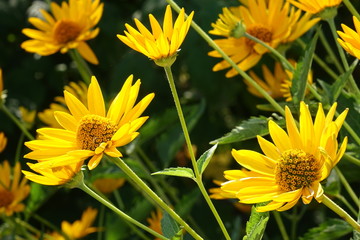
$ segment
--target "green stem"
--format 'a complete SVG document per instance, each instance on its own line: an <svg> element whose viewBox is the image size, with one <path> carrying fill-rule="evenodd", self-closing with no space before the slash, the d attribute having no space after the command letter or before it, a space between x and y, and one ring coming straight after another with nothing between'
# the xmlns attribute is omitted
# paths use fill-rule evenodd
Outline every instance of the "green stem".
<svg viewBox="0 0 360 240"><path fill-rule="evenodd" d="M344 5L346 6L353 16L356 16L360 21L360 15L356 9L354 7L349 0L343 0Z"/></svg>
<svg viewBox="0 0 360 240"><path fill-rule="evenodd" d="M325 72L329 74L329 76L333 78L335 80L337 80L338 76L321 58L320 58L315 52L313 57L315 61ZM295 41L304 49L306 48L306 44L304 43L302 39L300 39L300 38Z"/></svg>
<svg viewBox="0 0 360 240"><path fill-rule="evenodd" d="M16 149L15 156L14 158L16 163L17 162L19 161L21 157L22 151L21 152L23 145L24 147L24 135L25 137L24 133L20 133L22 134L20 135Z"/></svg>
<svg viewBox="0 0 360 240"><path fill-rule="evenodd" d="M186 231L197 240L202 239L184 220L172 209L160 198L144 183L142 179L141 179L135 174L131 168L126 165L126 164L122 159L108 156L108 158L118 166L131 180L135 182L140 189L145 193L159 206L164 210L177 222L182 226L183 226Z"/></svg>
<svg viewBox="0 0 360 240"><path fill-rule="evenodd" d="M104 228L105 216L105 206L102 204L101 204L99 212L98 221L98 226L100 229ZM103 238L103 231L98 231L97 234L97 240L102 240Z"/></svg>
<svg viewBox="0 0 360 240"><path fill-rule="evenodd" d="M29 134L29 132L23 124L12 114L4 104L2 104L1 109L18 127L25 135L29 140L34 140L34 138L30 132Z"/></svg>
<svg viewBox="0 0 360 240"><path fill-rule="evenodd" d="M15 217L14 222L15 224L23 227L27 230L31 232L35 235L39 236L46 237L46 239L51 239L51 236L45 233L43 233L37 229L32 226L28 223L20 219L16 218ZM32 237L31 234L27 234L27 237L30 237L29 240L35 239L39 239L38 238Z"/></svg>
<svg viewBox="0 0 360 240"><path fill-rule="evenodd" d="M357 215L357 212L356 211L350 204L346 199L344 196L340 195L335 195L333 196L340 200L343 204L345 204L354 215Z"/></svg>
<svg viewBox="0 0 360 240"><path fill-rule="evenodd" d="M334 52L333 49L328 42L328 41L324 34L322 30L320 31L319 32L319 37L321 42L329 56L331 60L339 72L342 73L344 72L344 70Z"/></svg>
<svg viewBox="0 0 360 240"><path fill-rule="evenodd" d="M88 65L78 52L76 49L71 49L69 52L70 55L73 60L74 61L76 62L78 70L85 83L89 85L90 83L91 78L93 75Z"/></svg>
<svg viewBox="0 0 360 240"><path fill-rule="evenodd" d="M126 214L119 209L117 208L111 203L96 193L91 189L82 181L80 181L78 185L76 187L82 190L89 195L110 209L115 213L128 222L133 224L142 229L148 232L154 236L163 240L167 240L169 239L165 237L139 222Z"/></svg>
<svg viewBox="0 0 360 240"><path fill-rule="evenodd" d="M272 212L274 216L280 231L283 240L289 240L289 236L288 235L285 227L279 212L275 211Z"/></svg>
<svg viewBox="0 0 360 240"><path fill-rule="evenodd" d="M360 160L350 155L345 153L343 156L343 158L354 164L358 166L360 166Z"/></svg>
<svg viewBox="0 0 360 240"><path fill-rule="evenodd" d="M359 199L351 187L347 180L339 169L340 168L336 167L334 168L340 179L340 180L345 188L352 199L356 204L358 207L360 203L359 200Z"/></svg>
<svg viewBox="0 0 360 240"><path fill-rule="evenodd" d="M334 202L324 194L322 200L321 204L322 203L333 211L337 214L344 220L350 224L354 229L356 231L360 232L360 224L355 221L350 215Z"/></svg>
<svg viewBox="0 0 360 240"><path fill-rule="evenodd" d="M180 122L184 135L187 146L191 160L193 166L197 184L203 196L210 208L220 227L226 239L231 239L225 227L210 198L202 182L201 175L196 161L195 156L189 134L186 124L177 92L174 81L170 65L166 67L164 67L173 97Z"/></svg>
<svg viewBox="0 0 360 240"><path fill-rule="evenodd" d="M331 31L333 37L337 47L342 61L346 71L350 70L349 69L349 65L348 63L345 55L343 49L337 41L338 35L337 37L336 29L335 25L334 18L331 18L327 20L327 21L330 27ZM360 91L352 75L350 75L349 79L350 89L355 95L355 97L359 98L360 96Z"/></svg>
<svg viewBox="0 0 360 240"><path fill-rule="evenodd" d="M194 30L215 50L221 55L223 59L229 63L245 80L259 92L260 92L269 103L282 115L285 116L285 112L281 105L276 102L257 82L252 79L249 75L239 68L235 62L215 43L213 39L212 39L203 31L201 27L196 24L195 21L192 21L191 25ZM169 4L173 8L178 12L180 11L180 7L172 0L166 0Z"/></svg>

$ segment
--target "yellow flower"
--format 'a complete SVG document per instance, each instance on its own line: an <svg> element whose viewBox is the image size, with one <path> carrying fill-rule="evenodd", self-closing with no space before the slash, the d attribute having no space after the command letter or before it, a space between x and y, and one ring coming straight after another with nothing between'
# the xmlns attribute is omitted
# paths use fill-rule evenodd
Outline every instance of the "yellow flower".
<svg viewBox="0 0 360 240"><path fill-rule="evenodd" d="M5 148L7 144L7 139L4 133L2 132L0 132L0 153L3 152L3 151Z"/></svg>
<svg viewBox="0 0 360 240"><path fill-rule="evenodd" d="M125 35L118 34L117 37L124 43L131 48L145 55L149 58L160 64L163 61L169 61L173 63L175 61L176 55L180 47L186 36L190 26L194 12L191 13L185 21L185 12L182 8L173 26L173 23L171 7L168 5L166 9L162 29L159 23L152 14L149 14L149 18L152 32L149 31L138 19L134 19L136 25L138 30L135 29L127 24L125 26L128 31L124 31Z"/></svg>
<svg viewBox="0 0 360 240"><path fill-rule="evenodd" d="M342 39L339 38L337 39L340 45L350 54L360 59L360 21L354 16L353 15L353 20L355 27L356 31L353 30L347 26L343 24L341 25L344 32L338 31L337 32L338 34Z"/></svg>
<svg viewBox="0 0 360 240"><path fill-rule="evenodd" d="M20 111L21 118L26 128L29 129L33 126L36 115L36 111L34 110L29 110L22 106L19 107L19 113Z"/></svg>
<svg viewBox="0 0 360 240"><path fill-rule="evenodd" d="M29 18L29 22L38 30L27 28L21 30L24 34L33 39L25 41L21 45L22 48L29 52L36 53L43 56L51 55L59 51L62 53L66 53L70 49L77 49L83 58L94 64L98 64L98 60L94 53L86 42L88 40L95 38L99 32L99 28L94 28L101 18L103 10L103 3L100 4L100 0L69 0L69 3L65 2L60 6L53 1L50 6L52 15L44 10L40 10L43 17L43 19L35 17Z"/></svg>
<svg viewBox="0 0 360 240"><path fill-rule="evenodd" d="M5 214L10 217L15 212L20 212L24 210L25 206L22 202L29 194L30 190L30 186L27 183L27 178L21 178L21 167L19 162L16 163L12 172L8 161L4 161L0 166L0 214Z"/></svg>
<svg viewBox="0 0 360 240"><path fill-rule="evenodd" d="M76 240L81 239L90 234L99 231L99 228L95 227L91 227L91 226L95 220L97 215L98 210L90 207L84 211L80 220L76 220L75 222L71 223L66 221L62 221L61 225L61 229L70 239L71 240ZM52 232L54 233L48 234L52 237L45 240L65 240L64 236L63 236L57 232Z"/></svg>
<svg viewBox="0 0 360 240"><path fill-rule="evenodd" d="M51 127L57 128L61 128L61 126L57 121L55 118L54 113L56 111L61 111L65 112L70 113L67 107L66 108L66 103L64 97L62 96L58 96L54 98L55 103L50 104L50 108L46 109L42 112L38 113L38 116L41 121L47 125ZM74 83L76 82L71 82L63 88L65 90L69 92L75 96L85 105L87 104L87 87L85 83L83 82Z"/></svg>
<svg viewBox="0 0 360 240"><path fill-rule="evenodd" d="M162 229L161 226L161 221L163 217L163 214L161 210L159 209L157 209L156 212L151 212L151 217L146 219L149 224L149 228L162 235L163 235ZM155 238L154 240L160 240L159 238Z"/></svg>
<svg viewBox="0 0 360 240"><path fill-rule="evenodd" d="M209 33L215 35L230 37L240 37L245 33L242 31L245 31L245 26L242 26L240 18L232 13L229 8L223 8L223 13L219 14L219 18L216 22L211 24L214 30L210 30Z"/></svg>
<svg viewBox="0 0 360 240"><path fill-rule="evenodd" d="M266 0L251 0L248 5L234 7L225 12L227 19L239 19L246 28L246 33L255 37L261 40L270 46L274 48L278 47L282 43L286 43L294 40L302 35L319 20L315 19L310 20L310 15L305 15L300 18L301 14L300 10L295 11L291 9L289 3L282 1L284 0L266 2ZM213 24L214 29L209 33L214 33L225 36L227 38L214 40L217 45L237 64L240 69L246 71L256 65L268 50L259 44L245 37L233 37L236 25L233 24L223 25L220 32L219 24ZM213 66L213 71L218 71L229 68L230 64L224 60ZM232 69L226 73L226 77L230 78L238 74L236 70ZM216 50L209 52L209 56L223 58ZM224 29L227 25L230 29L227 31ZM234 16L230 17L231 13ZM232 33L229 38L229 33Z"/></svg>
<svg viewBox="0 0 360 240"><path fill-rule="evenodd" d="M322 202L323 190L320 182L327 178L333 168L339 161L345 152L347 143L347 138L345 138L338 151L337 135L345 119L348 110L346 110L339 115L334 122L333 119L336 109L337 103L333 104L326 117L320 103L319 105L314 124L307 105L301 101L300 108L299 130L297 126L288 106L285 110L286 114L286 122L287 132L281 128L273 121L269 121L269 131L274 144L258 135L258 141L262 150L265 155L249 150L232 150L232 155L238 163L248 170L233 170L224 172L225 178L230 180L222 184L222 190L235 196L243 203L251 204L270 201L266 206L258 207L256 210L261 212L274 210L283 211L287 210L294 206L301 197L304 204L309 204L314 197L318 202Z"/></svg>
<svg viewBox="0 0 360 240"><path fill-rule="evenodd" d="M90 158L88 165L90 170L94 169L100 162L104 153L112 157L121 157L122 155L117 149L117 147L124 146L136 138L140 134L136 131L144 124L148 117L140 117L153 98L154 94L149 94L143 98L140 102L135 105L141 83L139 79L134 85L132 85L133 77L131 74L125 82L122 88L113 101L106 114L104 101L100 87L95 77L92 77L87 94L87 107L78 99L72 94L65 90L64 92L65 100L71 114L59 111L55 112L55 118L63 128L42 128L37 130L41 139L30 141L24 144L33 151L24 156L27 158L40 161L33 165L32 169L36 171L65 166L78 163Z"/></svg>
<svg viewBox="0 0 360 240"><path fill-rule="evenodd" d="M315 14L319 13L326 9L327 8L337 7L342 1L343 0L288 0L288 2L289 2L298 8L310 13Z"/></svg>
<svg viewBox="0 0 360 240"><path fill-rule="evenodd" d="M290 91L292 84L293 72L283 69L282 64L276 61L274 69L274 73L272 73L266 65L262 65L262 69L264 80L260 79L256 73L252 71L249 72L249 75L272 97L276 99L279 98L285 98L287 102L292 100L291 92ZM246 81L245 82L248 87L248 91L255 96L263 98L263 95L258 92L255 88ZM311 71L308 76L308 83L312 84L313 80ZM290 59L289 62L296 68L296 62Z"/></svg>
<svg viewBox="0 0 360 240"><path fill-rule="evenodd" d="M94 187L104 194L109 194L124 185L125 181L125 179L123 178L97 178L93 183Z"/></svg>

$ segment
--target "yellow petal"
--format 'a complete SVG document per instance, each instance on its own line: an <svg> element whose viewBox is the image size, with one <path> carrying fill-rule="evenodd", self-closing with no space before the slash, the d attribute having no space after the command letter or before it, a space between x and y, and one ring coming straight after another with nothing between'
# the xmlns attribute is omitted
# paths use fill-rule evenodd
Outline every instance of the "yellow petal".
<svg viewBox="0 0 360 240"><path fill-rule="evenodd" d="M104 117L105 117L105 105L102 93L99 85L97 80L95 76L92 76L91 78L91 82L88 89L88 96L87 98L88 102L88 106L90 113Z"/></svg>

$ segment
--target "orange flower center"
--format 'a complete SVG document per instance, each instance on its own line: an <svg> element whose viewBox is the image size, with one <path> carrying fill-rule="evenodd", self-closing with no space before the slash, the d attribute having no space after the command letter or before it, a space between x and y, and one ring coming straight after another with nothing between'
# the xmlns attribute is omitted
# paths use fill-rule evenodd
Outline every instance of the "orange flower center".
<svg viewBox="0 0 360 240"><path fill-rule="evenodd" d="M266 43L270 42L272 39L272 33L268 28L261 26L253 26L246 30L246 32L254 37L255 37ZM251 47L255 45L255 42L249 39L246 39L246 44Z"/></svg>
<svg viewBox="0 0 360 240"><path fill-rule="evenodd" d="M0 190L0 208L8 206L13 202L14 198L14 196L12 192L5 190Z"/></svg>
<svg viewBox="0 0 360 240"><path fill-rule="evenodd" d="M112 137L116 132L118 130L118 126L113 123L110 119L96 115L89 114L84 116L80 121L77 131L77 137L78 145L81 149L94 151L101 143L110 141Z"/></svg>
<svg viewBox="0 0 360 240"><path fill-rule="evenodd" d="M320 178L320 167L318 162L312 154L308 154L301 150L288 150L282 153L281 158L277 164L275 170L275 174L276 182L279 186L281 190L286 191L293 191L305 187L309 187L312 183Z"/></svg>
<svg viewBox="0 0 360 240"><path fill-rule="evenodd" d="M61 44L65 44L70 42L76 39L79 35L81 31L81 30L80 26L76 23L72 21L66 20L62 20L58 22L57 22L54 29L54 38L57 43Z"/></svg>

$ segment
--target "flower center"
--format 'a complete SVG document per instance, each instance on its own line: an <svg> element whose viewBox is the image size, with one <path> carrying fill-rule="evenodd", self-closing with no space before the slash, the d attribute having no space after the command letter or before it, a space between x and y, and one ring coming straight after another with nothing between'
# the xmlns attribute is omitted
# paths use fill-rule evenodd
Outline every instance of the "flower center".
<svg viewBox="0 0 360 240"><path fill-rule="evenodd" d="M5 190L0 190L0 208L8 206L13 202L14 198L14 196L12 192Z"/></svg>
<svg viewBox="0 0 360 240"><path fill-rule="evenodd" d="M118 126L114 124L111 120L97 115L85 115L81 120L77 130L77 137L78 145L81 149L94 151L101 143L110 141L112 137L116 132L118 130Z"/></svg>
<svg viewBox="0 0 360 240"><path fill-rule="evenodd" d="M261 26L254 26L252 27L248 28L246 32L254 37L255 37L266 43L266 42L270 42L272 39L272 33L268 28ZM246 39L246 43L247 45L253 47L251 46L255 45L255 42L249 39Z"/></svg>
<svg viewBox="0 0 360 240"><path fill-rule="evenodd" d="M282 153L280 161L277 164L275 170L275 176L276 182L279 186L281 190L286 191L293 191L305 187L309 187L312 183L320 178L320 166L318 162L312 154L308 154L301 150L288 150Z"/></svg>
<svg viewBox="0 0 360 240"><path fill-rule="evenodd" d="M74 40L78 37L81 31L81 30L78 24L74 22L67 20L62 20L57 23L56 23L54 31L54 37L58 44L64 44Z"/></svg>

